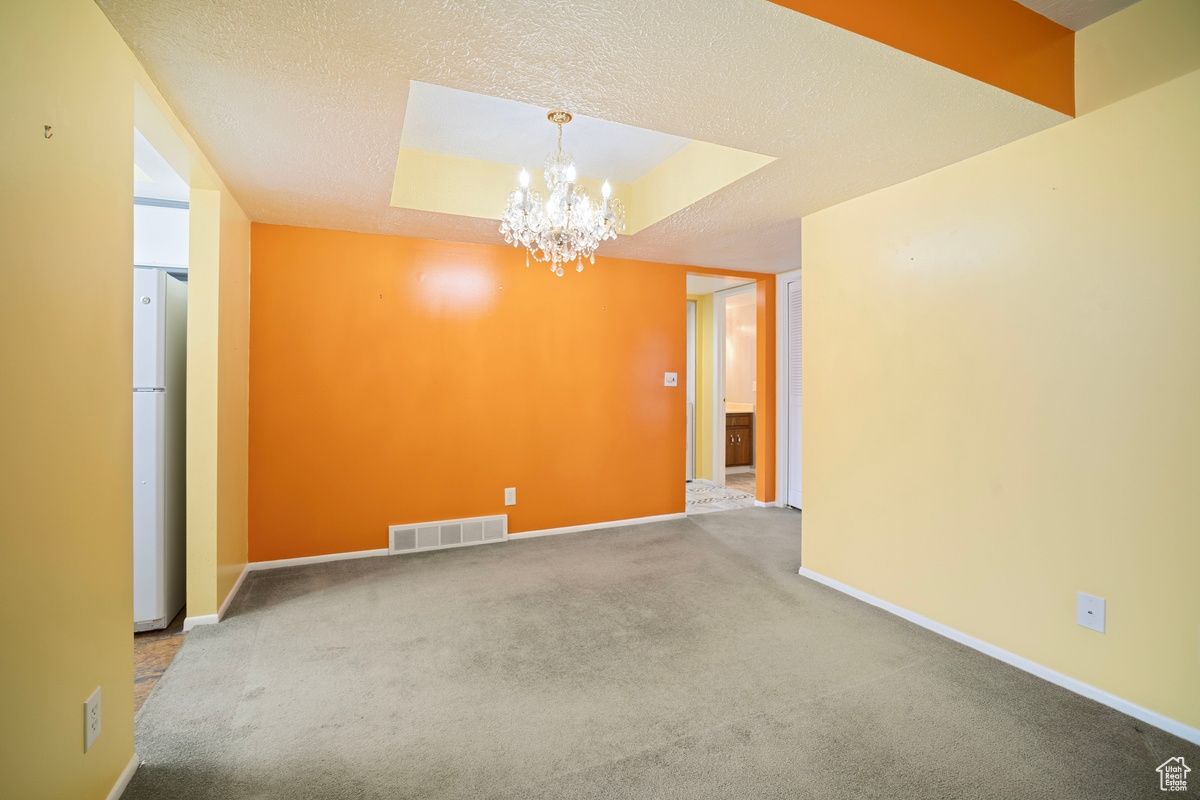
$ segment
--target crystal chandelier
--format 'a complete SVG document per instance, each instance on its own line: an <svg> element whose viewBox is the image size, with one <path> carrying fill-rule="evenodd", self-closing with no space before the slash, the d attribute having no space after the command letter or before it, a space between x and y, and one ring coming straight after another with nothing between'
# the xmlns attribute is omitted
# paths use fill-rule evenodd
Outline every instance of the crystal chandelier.
<svg viewBox="0 0 1200 800"><path fill-rule="evenodd" d="M576 271L583 271L585 258L594 264L594 252L602 241L615 238L625 225L623 205L611 196L611 188L607 180L602 187L602 202L595 204L585 188L576 185L577 175L574 158L562 149L562 126L572 119L572 115L564 111L551 111L546 117L558 127L558 151L548 155L545 162L544 180L550 192L549 198L544 204L539 193L529 187L530 176L523 168L519 176L519 187L510 194L500 227L506 243L527 248L526 267L531 253L537 261L549 262L551 271L561 277L564 273L563 265L576 262Z"/></svg>

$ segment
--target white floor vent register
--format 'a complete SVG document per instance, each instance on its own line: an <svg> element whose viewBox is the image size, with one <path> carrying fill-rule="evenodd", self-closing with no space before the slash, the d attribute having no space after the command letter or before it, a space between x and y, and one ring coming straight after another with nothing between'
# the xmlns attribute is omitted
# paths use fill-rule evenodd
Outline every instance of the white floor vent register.
<svg viewBox="0 0 1200 800"><path fill-rule="evenodd" d="M389 526L389 552L393 554L507 541L507 515L490 516L404 525Z"/></svg>

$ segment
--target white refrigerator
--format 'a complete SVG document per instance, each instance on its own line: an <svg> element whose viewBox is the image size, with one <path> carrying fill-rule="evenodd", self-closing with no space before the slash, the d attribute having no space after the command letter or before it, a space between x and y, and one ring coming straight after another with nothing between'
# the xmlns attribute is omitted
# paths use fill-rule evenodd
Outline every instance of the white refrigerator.
<svg viewBox="0 0 1200 800"><path fill-rule="evenodd" d="M133 445L134 631L165 628L185 603L185 447L187 284L157 268L134 268L133 367Z"/></svg>

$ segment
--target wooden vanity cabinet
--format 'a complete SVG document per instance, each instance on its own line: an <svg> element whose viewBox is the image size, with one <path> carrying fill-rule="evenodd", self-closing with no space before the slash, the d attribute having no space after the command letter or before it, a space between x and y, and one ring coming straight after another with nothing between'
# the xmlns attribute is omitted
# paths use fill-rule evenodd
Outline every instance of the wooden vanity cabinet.
<svg viewBox="0 0 1200 800"><path fill-rule="evenodd" d="M725 463L726 467L743 466L751 466L754 462L753 437L753 413L727 413L726 424L726 456Z"/></svg>

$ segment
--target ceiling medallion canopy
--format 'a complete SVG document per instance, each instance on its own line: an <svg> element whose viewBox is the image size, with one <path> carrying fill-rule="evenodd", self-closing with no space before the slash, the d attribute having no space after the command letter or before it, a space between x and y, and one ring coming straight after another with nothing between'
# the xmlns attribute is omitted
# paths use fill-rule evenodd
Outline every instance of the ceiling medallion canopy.
<svg viewBox="0 0 1200 800"><path fill-rule="evenodd" d="M602 241L615 238L625 228L625 215L621 201L611 197L611 188L607 180L602 186L602 201L596 205L585 188L576 185L577 173L573 157L562 149L562 126L572 120L571 113L552 109L546 118L558 126L558 150L548 155L544 167L544 179L550 195L544 204L538 192L530 187L530 175L523 168L519 176L519 186L510 194L500 227L506 243L527 248L526 263L528 267L530 253L538 261L549 262L551 271L561 277L564 273L563 265L576 262L576 271L582 271L584 258L594 264L594 252Z"/></svg>

